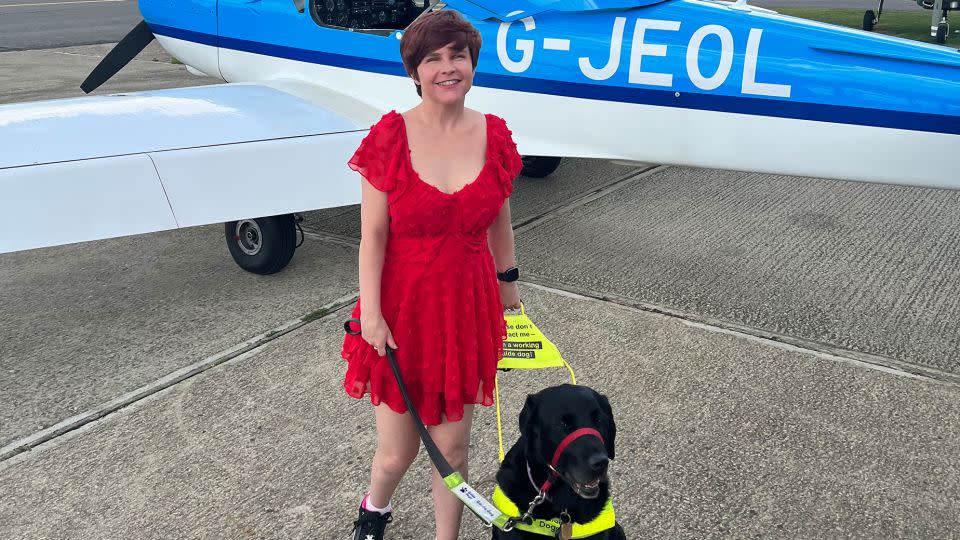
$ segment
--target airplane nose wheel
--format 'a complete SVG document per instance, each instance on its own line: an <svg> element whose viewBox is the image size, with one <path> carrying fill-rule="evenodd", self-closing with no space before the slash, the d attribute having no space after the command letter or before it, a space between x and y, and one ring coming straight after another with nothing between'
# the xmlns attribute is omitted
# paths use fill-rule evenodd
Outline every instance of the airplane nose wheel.
<svg viewBox="0 0 960 540"><path fill-rule="evenodd" d="M557 168L561 161L561 157L539 156L522 156L523 167L520 174L527 177L536 178L543 178L553 173Z"/></svg>
<svg viewBox="0 0 960 540"><path fill-rule="evenodd" d="M291 259L297 246L297 220L293 214L241 220L225 223L225 235L228 248L235 262L246 271L262 275L272 274L284 269Z"/></svg>
<svg viewBox="0 0 960 540"><path fill-rule="evenodd" d="M949 26L947 22L942 22L938 24L936 33L935 37L937 44L944 44L949 33Z"/></svg>

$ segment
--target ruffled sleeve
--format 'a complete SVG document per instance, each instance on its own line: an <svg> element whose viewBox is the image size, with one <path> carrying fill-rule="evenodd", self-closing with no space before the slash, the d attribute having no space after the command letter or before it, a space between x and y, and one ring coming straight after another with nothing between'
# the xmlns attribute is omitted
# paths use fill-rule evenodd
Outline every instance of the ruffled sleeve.
<svg viewBox="0 0 960 540"><path fill-rule="evenodd" d="M523 166L521 157L512 138L512 133L508 128L505 121L500 117L493 115L488 115L488 121L493 122L490 132L491 140L487 143L493 143L492 153L496 163L498 178L504 197L509 197L513 189L513 181L520 173Z"/></svg>
<svg viewBox="0 0 960 540"><path fill-rule="evenodd" d="M401 115L395 111L391 111L383 116L377 123L373 125L348 163L351 169L358 172L378 190L386 192L396 189L402 173L402 151L405 143Z"/></svg>

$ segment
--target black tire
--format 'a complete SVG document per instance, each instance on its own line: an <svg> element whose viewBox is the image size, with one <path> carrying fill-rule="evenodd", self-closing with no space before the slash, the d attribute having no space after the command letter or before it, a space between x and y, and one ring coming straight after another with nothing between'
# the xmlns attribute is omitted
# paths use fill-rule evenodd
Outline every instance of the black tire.
<svg viewBox="0 0 960 540"><path fill-rule="evenodd" d="M539 156L523 156L523 167L520 174L527 177L536 178L543 178L553 173L558 167L561 161L561 157Z"/></svg>
<svg viewBox="0 0 960 540"><path fill-rule="evenodd" d="M872 31L874 27L876 19L875 13L871 10L867 10L864 15L862 25L863 29L867 31Z"/></svg>
<svg viewBox="0 0 960 540"><path fill-rule="evenodd" d="M940 23L937 28L936 37L936 42L939 44L944 44L949 30L949 27L947 23Z"/></svg>
<svg viewBox="0 0 960 540"><path fill-rule="evenodd" d="M274 274L285 268L292 258L297 244L295 216L291 214L243 220L225 223L225 236L228 248L232 257L241 268L249 272L262 275Z"/></svg>

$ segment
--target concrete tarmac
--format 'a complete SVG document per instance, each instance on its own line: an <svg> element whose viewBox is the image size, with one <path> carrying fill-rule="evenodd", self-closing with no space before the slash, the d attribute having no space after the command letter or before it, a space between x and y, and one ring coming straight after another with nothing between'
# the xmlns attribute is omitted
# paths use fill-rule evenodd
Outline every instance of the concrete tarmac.
<svg viewBox="0 0 960 540"><path fill-rule="evenodd" d="M45 49L99 43L115 43L130 31L142 18L136 1L118 0L0 0L0 51Z"/></svg>
<svg viewBox="0 0 960 540"><path fill-rule="evenodd" d="M84 96L79 86L83 81L115 44L110 43L67 47L58 49L0 52L0 104ZM224 82L220 80L191 75L154 41L150 44L127 66L92 94L100 94L190 86Z"/></svg>
<svg viewBox="0 0 960 540"><path fill-rule="evenodd" d="M890 374L699 327L678 319L529 287L522 288L528 311L574 365L580 382L609 395L618 422L617 455L611 470L617 514L632 538L950 538L960 525L960 390L956 387ZM341 386L344 364L337 355L345 309L139 403L50 446L13 459L0 473L0 528L4 538L348 538L356 504L365 490L375 442L370 403L346 397ZM423 451L395 495L396 518L389 539L433 538L428 470ZM488 495L497 460L494 411L482 408L474 422L470 484ZM501 376L507 444L517 438L516 419L525 393L564 381L565 370L535 373L511 372ZM474 517L465 516L462 538L481 539L490 537Z"/></svg>
<svg viewBox="0 0 960 540"><path fill-rule="evenodd" d="M512 200L527 311L572 363L580 382L609 395L618 422L617 453L611 472L617 514L631 538L955 537L960 525L960 391L958 344L957 198L954 192L586 160L567 160L550 179L518 179ZM375 437L370 404L346 397L341 387L345 363L338 357L342 326L356 291L357 208L346 207L307 214L305 242L286 271L266 278L237 270L225 249L222 225L0 255L0 538L346 538L368 479ZM396 516L388 538L433 538L426 456L421 455L395 496ZM61 96L96 63L97 51L11 52L0 58L24 73L42 56L55 77L47 95ZM506 441L516 440L516 416L526 393L565 381L565 371L513 372L501 375ZM157 73L167 85L208 84L148 51L110 83L126 91L153 87ZM471 485L488 494L497 462L493 409L479 409L473 427ZM490 537L475 518L465 517L462 538Z"/></svg>

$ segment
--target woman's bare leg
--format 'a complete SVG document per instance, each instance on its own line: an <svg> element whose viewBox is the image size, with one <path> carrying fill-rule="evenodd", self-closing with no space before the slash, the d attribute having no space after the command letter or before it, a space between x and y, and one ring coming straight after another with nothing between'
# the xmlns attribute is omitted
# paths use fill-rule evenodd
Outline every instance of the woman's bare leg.
<svg viewBox="0 0 960 540"><path fill-rule="evenodd" d="M375 407L377 437L377 448L372 462L371 475L370 502L380 508L387 506L403 476L416 457L419 450L420 442L416 428L408 413L399 414L392 410L386 404L382 403Z"/></svg>
<svg viewBox="0 0 960 540"><path fill-rule="evenodd" d="M446 459L454 469L459 471L465 480L468 478L468 456L471 427L474 410L474 405L465 405L463 419L458 422L444 422L439 425L428 427L429 432ZM436 540L456 540L459 536L459 532L463 510L463 505L448 489L436 469L432 466L432 482L436 524Z"/></svg>

